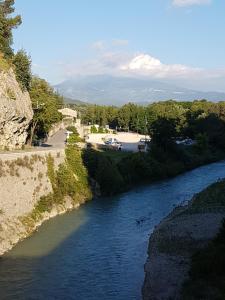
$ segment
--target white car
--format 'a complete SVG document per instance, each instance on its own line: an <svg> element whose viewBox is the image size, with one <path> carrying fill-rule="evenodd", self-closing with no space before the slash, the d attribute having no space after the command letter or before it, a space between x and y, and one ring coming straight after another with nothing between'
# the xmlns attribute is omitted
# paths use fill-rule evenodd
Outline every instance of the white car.
<svg viewBox="0 0 225 300"><path fill-rule="evenodd" d="M122 144L115 138L109 138L109 139L105 141L105 145L107 145L111 148L119 150L122 150Z"/></svg>
<svg viewBox="0 0 225 300"><path fill-rule="evenodd" d="M147 143L151 142L151 138L141 138L139 142L140 143Z"/></svg>

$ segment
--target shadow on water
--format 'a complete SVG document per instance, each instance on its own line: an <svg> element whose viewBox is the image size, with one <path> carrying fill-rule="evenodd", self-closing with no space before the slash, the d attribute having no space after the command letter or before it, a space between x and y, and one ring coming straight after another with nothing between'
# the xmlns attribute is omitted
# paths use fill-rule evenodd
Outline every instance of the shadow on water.
<svg viewBox="0 0 225 300"><path fill-rule="evenodd" d="M225 177L225 163L221 162L202 167L169 180L156 183L150 186L140 187L119 196L94 200L80 207L80 209L58 217L46 223L30 238L22 242L0 260L0 299L6 300L10 299L67 299L82 300L91 299L95 300L104 299L110 300L141 299L141 287L144 277L143 266L145 262L149 236L156 224L173 209L174 205L191 199L193 195L218 179Z"/></svg>

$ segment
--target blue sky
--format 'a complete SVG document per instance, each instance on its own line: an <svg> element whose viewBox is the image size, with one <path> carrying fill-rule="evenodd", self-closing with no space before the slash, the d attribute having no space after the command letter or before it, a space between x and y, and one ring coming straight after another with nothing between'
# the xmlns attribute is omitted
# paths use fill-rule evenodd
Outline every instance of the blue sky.
<svg viewBox="0 0 225 300"><path fill-rule="evenodd" d="M205 90L225 90L225 0L99 0L66 0L62 1L56 0L16 0L16 11L22 15L23 23L14 33L14 49L24 48L32 56L33 64L33 72L43 77L53 84L57 83L73 76L91 74L107 74L127 76L134 76L173 82L183 86Z"/></svg>

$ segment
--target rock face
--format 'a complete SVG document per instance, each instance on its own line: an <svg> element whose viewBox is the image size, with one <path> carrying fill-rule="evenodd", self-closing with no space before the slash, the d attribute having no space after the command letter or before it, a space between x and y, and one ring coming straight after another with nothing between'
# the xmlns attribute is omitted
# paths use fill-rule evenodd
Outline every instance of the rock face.
<svg viewBox="0 0 225 300"><path fill-rule="evenodd" d="M27 130L31 121L33 116L33 112L30 98L28 92L23 92L20 87L17 81L14 73L12 69L8 71L0 72L0 148L7 148L11 149L20 148L25 144L27 137Z"/></svg>

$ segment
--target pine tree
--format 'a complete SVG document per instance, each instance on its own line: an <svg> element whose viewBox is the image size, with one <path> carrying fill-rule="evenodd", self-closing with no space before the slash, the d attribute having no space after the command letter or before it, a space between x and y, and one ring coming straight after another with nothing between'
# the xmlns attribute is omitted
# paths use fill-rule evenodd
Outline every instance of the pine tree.
<svg viewBox="0 0 225 300"><path fill-rule="evenodd" d="M20 50L14 55L13 59L13 63L16 75L16 77L18 81L21 85L22 89L25 90L29 91L30 89L32 77L31 68L31 57L26 54L25 50Z"/></svg>
<svg viewBox="0 0 225 300"><path fill-rule="evenodd" d="M0 51L4 54L6 58L14 56L13 55L13 50L11 46L12 46L13 40L12 30L17 27L22 23L21 16L18 15L14 17L11 17L11 14L14 13L14 5L15 1L13 0L0 0Z"/></svg>

